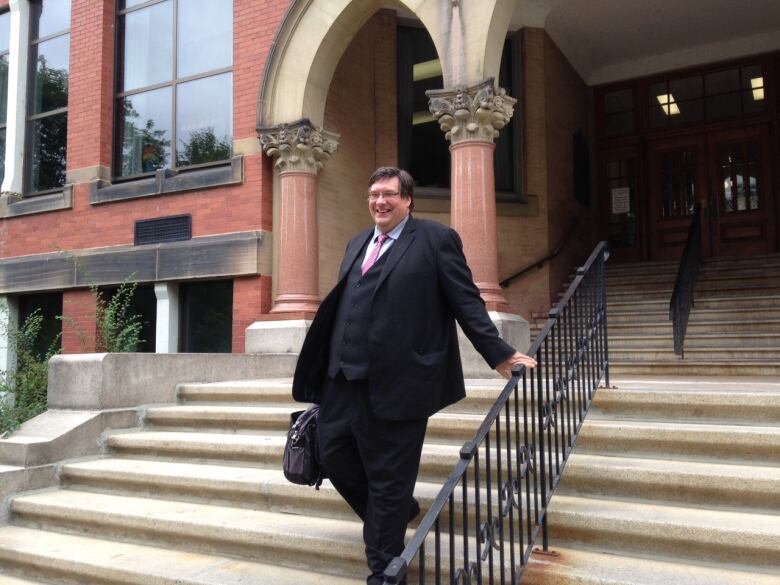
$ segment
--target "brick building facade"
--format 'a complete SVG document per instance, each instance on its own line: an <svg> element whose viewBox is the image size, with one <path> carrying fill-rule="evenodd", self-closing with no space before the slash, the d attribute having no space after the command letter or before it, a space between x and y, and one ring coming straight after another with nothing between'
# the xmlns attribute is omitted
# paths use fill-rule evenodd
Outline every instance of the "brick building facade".
<svg viewBox="0 0 780 585"><path fill-rule="evenodd" d="M94 352L94 287L115 287L130 278L152 298L141 310L156 351L244 351L269 346L261 339L247 345L246 335L274 335L262 323L307 320L335 281L337 266L348 238L370 222L364 203L365 180L378 165L397 164L441 167L445 178L420 181L414 213L451 224L460 231L475 278L491 311L528 318L545 311L574 265L583 260L598 239L611 239L618 258L651 260L679 254L679 232L693 206L693 178L665 184L656 153L688 152L686 137L716 137L697 156L715 158L720 144L760 145L744 178L760 182L759 204L734 192L735 223L719 225L719 237L750 244L709 250L715 255L777 250L778 197L778 41L753 14L754 24L715 51L703 35L654 63L649 52L621 58L595 51L600 31L587 20L577 27L578 9L545 2L412 0L402 9L389 9L379 1L295 0L188 2L181 0L0 0L7 104L3 126L5 162L0 203L0 293L9 309L3 319L14 324L40 302L60 306L63 352ZM671 103L679 81L702 78L702 93L676 94L683 113L701 101L704 115L676 124ZM498 283L566 242L555 258L501 288ZM678 202L661 194L666 187L684 190L674 216L659 218L657 210ZM51 79L57 63L66 80L65 97L52 98ZM717 184L717 162L698 170L702 183ZM717 116L716 97L725 104L729 95L742 105ZM577 50L576 32L592 51L590 64ZM66 119L65 137L43 131ZM657 84L665 83L666 102L653 102ZM615 207L619 194L628 194L628 209ZM723 90L708 89L724 71ZM458 99L473 105L458 118ZM608 22L608 10L600 5L593 10ZM754 133L733 134L746 126L758 128ZM441 90L426 102L425 89ZM614 175L614 164L631 172ZM630 118L630 128L612 124ZM726 77L736 70L735 87ZM769 2L765 16L777 13Z"/></svg>

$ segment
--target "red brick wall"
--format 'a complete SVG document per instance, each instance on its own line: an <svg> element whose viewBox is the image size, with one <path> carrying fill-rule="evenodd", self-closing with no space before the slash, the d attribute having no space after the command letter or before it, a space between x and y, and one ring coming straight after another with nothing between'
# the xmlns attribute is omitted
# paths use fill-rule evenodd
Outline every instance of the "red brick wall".
<svg viewBox="0 0 780 585"><path fill-rule="evenodd" d="M63 292L62 348L62 353L87 353L96 351L96 297L91 289L75 289Z"/></svg>
<svg viewBox="0 0 780 585"><path fill-rule="evenodd" d="M68 87L68 125L67 166L68 170L100 165L111 167L111 149L114 78L115 15L116 7L115 0L72 0L70 47L71 54Z"/></svg>
<svg viewBox="0 0 780 585"><path fill-rule="evenodd" d="M232 353L241 353L245 352L245 330L261 315L269 312L271 307L271 276L257 276L253 277L236 278L233 282L233 314L232 337Z"/></svg>
<svg viewBox="0 0 780 585"><path fill-rule="evenodd" d="M86 184L76 184L73 209L0 220L0 257L5 257L127 244L133 243L134 220L191 212L193 219L193 237L259 229L270 230L272 226L272 197L270 163L257 153L244 157L245 182L241 185L139 199L93 206L89 204ZM99 165L110 165L114 93L113 79L115 0L74 0L71 33L71 71L68 138L68 171ZM256 138L256 111L260 85L267 52L290 0L270 0L260 3L249 0L235 0L234 5L234 48L233 97L234 139Z"/></svg>

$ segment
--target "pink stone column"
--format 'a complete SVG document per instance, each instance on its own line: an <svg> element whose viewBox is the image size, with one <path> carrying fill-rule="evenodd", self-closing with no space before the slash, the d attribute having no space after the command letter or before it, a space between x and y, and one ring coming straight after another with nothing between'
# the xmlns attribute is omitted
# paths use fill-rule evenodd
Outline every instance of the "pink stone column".
<svg viewBox="0 0 780 585"><path fill-rule="evenodd" d="M317 194L317 176L311 173L298 171L292 171L279 174L280 205L279 218L277 292L271 313L316 312L320 301L318 290L319 283L318 272L319 257L318 249Z"/></svg>
<svg viewBox="0 0 780 585"><path fill-rule="evenodd" d="M451 145L451 225L461 236L467 261L472 271L474 280L489 310L508 311L508 303L498 283L498 256L494 169L493 160L495 147L494 143L476 140L466 140Z"/></svg>
<svg viewBox="0 0 780 585"><path fill-rule="evenodd" d="M495 138L511 117L516 100L508 96L502 88L495 89L494 79L490 78L475 86L429 91L430 110L451 143L451 225L462 237L465 254L476 284L489 310L509 312L508 303L499 284L494 165Z"/></svg>
<svg viewBox="0 0 780 585"><path fill-rule="evenodd" d="M310 318L316 311L319 305L317 191L317 174L337 146L338 136L313 125L306 119L297 122L259 130L264 153L274 158L279 180L278 223L273 229L278 230L277 272L274 276L276 292L271 312L284 319Z"/></svg>

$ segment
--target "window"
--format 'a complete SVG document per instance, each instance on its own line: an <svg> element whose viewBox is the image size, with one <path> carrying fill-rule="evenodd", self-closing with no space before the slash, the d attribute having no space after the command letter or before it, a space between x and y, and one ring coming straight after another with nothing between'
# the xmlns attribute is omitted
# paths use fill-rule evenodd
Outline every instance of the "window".
<svg viewBox="0 0 780 585"><path fill-rule="evenodd" d="M178 168L228 160L232 153L232 0L126 0L119 1L117 91L114 174L121 177L141 175L163 168Z"/></svg>
<svg viewBox="0 0 780 585"><path fill-rule="evenodd" d="M61 188L65 182L66 159L70 24L71 0L40 0L31 4L31 16L27 118L25 191L32 193L47 192Z"/></svg>
<svg viewBox="0 0 780 585"><path fill-rule="evenodd" d="M40 314L42 318L41 328L33 344L32 350L40 357L46 356L50 349L60 350L61 344L62 322L60 318L63 311L63 296L61 292L20 295L18 301L19 313L19 321L20 327L34 312Z"/></svg>
<svg viewBox="0 0 780 585"><path fill-rule="evenodd" d="M661 128L699 122L703 120L716 120L741 116L763 111L765 101L764 90L765 86L763 72L760 64L710 72L706 74L666 80L650 84L648 94L649 122L650 128Z"/></svg>
<svg viewBox="0 0 780 585"><path fill-rule="evenodd" d="M6 12L0 15L0 184L3 180L5 175L5 155L7 112L8 86L9 53L10 45L10 12Z"/></svg>
<svg viewBox="0 0 780 585"><path fill-rule="evenodd" d="M450 185L450 159L449 144L434 117L429 113L429 101L425 91L443 88L442 68L433 42L425 29L412 26L398 26L398 165L408 170L414 178L420 194L429 195L448 192ZM515 134L515 116L508 125L500 131L494 156L495 185L496 191L514 192L519 173L514 154ZM501 61L498 86L506 88L511 96L513 85L512 66L513 45L520 42L513 39L506 41Z"/></svg>
<svg viewBox="0 0 780 585"><path fill-rule="evenodd" d="M180 287L180 321L181 325L180 344L180 351L187 353L230 353L232 349L232 323L233 281L219 281L183 283Z"/></svg>
<svg viewBox="0 0 780 585"><path fill-rule="evenodd" d="M605 132L607 136L616 136L630 133L634 131L634 95L632 89L622 89L605 93L603 103Z"/></svg>
<svg viewBox="0 0 780 585"><path fill-rule="evenodd" d="M157 302L153 285L137 285L128 306L127 314L130 316L136 316L140 317L141 328L140 335L140 343L135 352L154 353L156 345L156 312ZM102 297L107 304L110 301L119 289L119 287L101 287Z"/></svg>

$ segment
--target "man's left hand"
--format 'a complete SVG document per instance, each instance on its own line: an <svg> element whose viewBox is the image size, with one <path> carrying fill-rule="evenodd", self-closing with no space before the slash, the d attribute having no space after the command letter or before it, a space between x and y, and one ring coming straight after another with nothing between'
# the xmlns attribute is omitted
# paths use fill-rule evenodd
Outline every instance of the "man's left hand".
<svg viewBox="0 0 780 585"><path fill-rule="evenodd" d="M537 364L536 360L532 357L519 352L516 352L506 360L498 365L495 369L505 378L508 379L511 377L511 373L513 369L517 369L521 366L524 366L528 368L534 368Z"/></svg>

